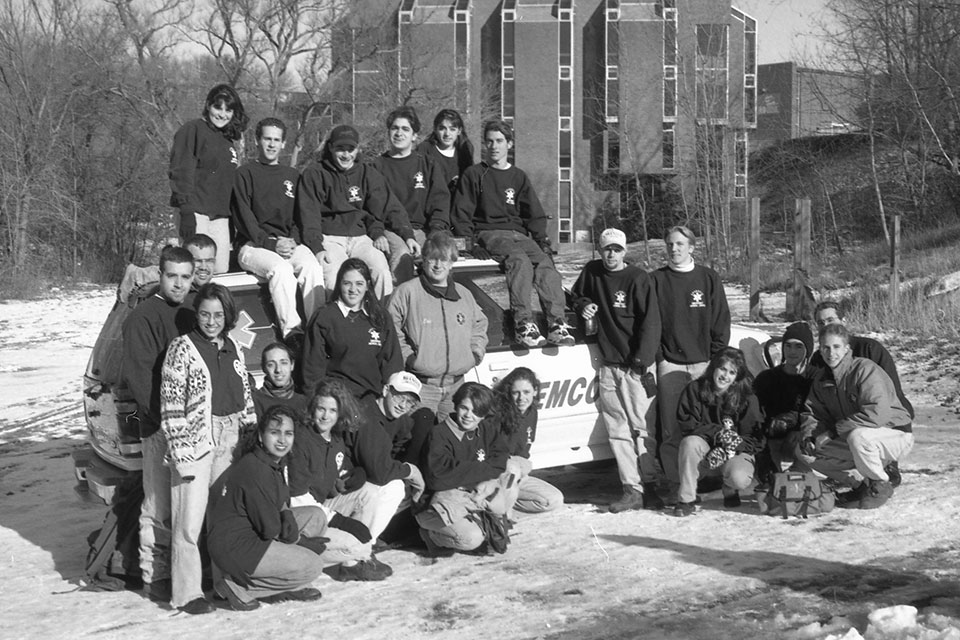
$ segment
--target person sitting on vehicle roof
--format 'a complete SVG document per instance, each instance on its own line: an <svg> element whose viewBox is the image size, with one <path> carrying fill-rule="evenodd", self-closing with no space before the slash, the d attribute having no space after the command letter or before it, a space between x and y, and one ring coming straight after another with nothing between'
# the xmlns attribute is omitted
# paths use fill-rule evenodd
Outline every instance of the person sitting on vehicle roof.
<svg viewBox="0 0 960 640"><path fill-rule="evenodd" d="M157 293L160 272L156 266L140 267L134 264L128 264L117 290L117 298L119 302L133 308L143 300ZM184 302L188 307L192 306L193 296L198 289L212 279L216 255L216 243L206 234L195 234L185 240L183 247L193 256L194 272L190 290Z"/></svg>
<svg viewBox="0 0 960 640"><path fill-rule="evenodd" d="M373 243L384 235L390 193L382 174L374 167L358 161L360 150L360 135L354 127L345 124L334 127L323 147L321 160L308 166L302 174L297 196L302 225L303 241L315 254L323 269L325 284L329 294L336 288L336 277L343 261L350 257L360 258L368 265L372 275L373 289L378 299L383 299L393 291L393 279L386 256Z"/></svg>
<svg viewBox="0 0 960 640"><path fill-rule="evenodd" d="M585 265L572 290L574 305L584 319L596 322L600 355L598 408L607 431L610 445L617 462L624 495L608 507L614 513L641 508L656 510L665 507L656 490L658 472L656 458L655 376L652 370L661 334L661 317L652 278L640 267L626 265L626 235L620 229L610 228L601 232L599 245L602 257Z"/></svg>
<svg viewBox="0 0 960 640"><path fill-rule="evenodd" d="M854 357L849 343L850 334L842 324L831 323L824 327L819 336L820 353L827 367L815 371L801 418L801 444L798 451L799 461L825 476L854 487L853 491L837 495L838 504L852 508L871 509L880 507L891 497L900 480L899 468L890 466L911 451L914 441L911 415L899 401L893 382L880 365L866 358Z"/></svg>
<svg viewBox="0 0 960 640"><path fill-rule="evenodd" d="M422 381L421 404L437 414L437 420L442 422L453 409L452 396L463 382L463 375L483 360L488 340L487 334L488 320L472 294L464 287L456 283L451 275L451 269L458 256L457 246L449 232L439 231L428 236L423 248L423 267L419 278L399 285L390 300L388 310L395 326L405 367Z"/></svg>
<svg viewBox="0 0 960 640"><path fill-rule="evenodd" d="M283 405L294 411L296 415L306 417L307 399L305 395L297 391L294 384L293 373L295 362L295 357L289 346L280 342L274 342L265 347L261 355L261 366L264 376L262 387L253 391L253 399L257 415L262 417L269 407L277 405Z"/></svg>
<svg viewBox="0 0 960 640"><path fill-rule="evenodd" d="M771 473L782 471L785 464L792 464L795 459L794 452L800 437L800 414L810 388L810 382L808 365L815 348L812 332L807 322L796 322L787 327L782 338L782 362L776 367L762 371L755 377L754 390L764 417L763 428L768 441L765 453L757 456L757 477L760 483L767 481Z"/></svg>
<svg viewBox="0 0 960 640"><path fill-rule="evenodd" d="M258 159L245 163L237 170L230 204L235 228L239 264L243 269L267 280L281 335L285 340L292 341L294 350L299 348L299 340L293 336L302 332L302 321L297 309L297 291L299 286L302 296L304 312L308 319L324 304L325 298L323 271L312 250L301 242L300 222L297 210L296 191L300 176L295 168L279 164L279 158L286 139L286 125L278 118L265 118L256 125Z"/></svg>
<svg viewBox="0 0 960 640"><path fill-rule="evenodd" d="M887 349L878 341L868 337L851 335L849 337L849 344L853 357L860 357L869 359L879 365L890 378L894 384L899 402L914 418L914 410L911 404L904 394L895 362ZM831 324L843 324L843 318L838 303L834 301L823 301L814 308L814 316L819 332ZM826 368L822 355L818 352L811 357L811 366L815 368Z"/></svg>
<svg viewBox="0 0 960 640"><path fill-rule="evenodd" d="M516 340L521 345L528 348L539 347L548 343L563 346L574 345L574 340L565 319L565 297L560 276L553 262L551 245L546 228L547 219L527 174L509 162L509 152L514 146L514 131L504 120L490 120L484 124L483 135L487 158L486 162L469 167L460 178L451 221L455 235L473 239L472 255L477 258L497 260L505 269ZM535 288L547 322L547 337L543 337L533 315L531 295Z"/></svg>
<svg viewBox="0 0 960 640"><path fill-rule="evenodd" d="M680 517L691 515L696 510L697 484L701 475L723 473L723 505L728 508L740 507L741 502L739 492L748 488L754 479L755 455L763 450L762 415L752 388L753 381L741 350L726 346L712 358L704 374L684 387L678 404L677 419L683 434L679 453L680 487L674 515Z"/></svg>
<svg viewBox="0 0 960 640"><path fill-rule="evenodd" d="M332 302L319 310L310 320L304 339L302 367L305 393L309 398L323 379L334 378L342 380L358 400L366 395L378 396L392 374L403 369L403 362L395 328L389 315L374 295L371 271L362 259L350 258L342 263L338 272Z"/></svg>
<svg viewBox="0 0 960 640"><path fill-rule="evenodd" d="M465 382L454 394L455 411L433 429L428 438L424 459L425 477L428 489L433 492L428 507L415 515L421 529L420 533L430 555L441 555L444 549L472 552L485 544L487 539L480 512L487 512L498 517L505 516L513 505L517 495L517 478L507 472L508 450L497 423L484 420L494 408L493 392L481 383Z"/></svg>
<svg viewBox="0 0 960 640"><path fill-rule="evenodd" d="M516 477L518 492L514 509L526 513L541 513L554 510L562 506L564 499L562 492L546 481L531 475L530 449L536 439L538 418L537 400L539 396L541 384L535 373L527 367L517 367L504 377L494 388L495 410L489 420L494 420L499 424L501 435L506 443L509 455L506 472Z"/></svg>

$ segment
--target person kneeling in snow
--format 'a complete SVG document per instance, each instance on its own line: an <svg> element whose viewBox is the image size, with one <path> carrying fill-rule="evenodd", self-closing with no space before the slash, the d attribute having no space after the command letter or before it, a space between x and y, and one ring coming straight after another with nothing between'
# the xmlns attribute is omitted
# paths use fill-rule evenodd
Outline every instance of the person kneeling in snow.
<svg viewBox="0 0 960 640"><path fill-rule="evenodd" d="M850 347L850 334L842 324L831 324L824 327L819 336L820 353L827 366L814 375L801 419L802 438L797 458L818 473L854 487L853 491L838 496L838 505L855 508L870 509L881 507L892 496L895 486L886 468L910 452L914 442L910 413L900 402L893 382L880 366L868 359L853 357Z"/></svg>

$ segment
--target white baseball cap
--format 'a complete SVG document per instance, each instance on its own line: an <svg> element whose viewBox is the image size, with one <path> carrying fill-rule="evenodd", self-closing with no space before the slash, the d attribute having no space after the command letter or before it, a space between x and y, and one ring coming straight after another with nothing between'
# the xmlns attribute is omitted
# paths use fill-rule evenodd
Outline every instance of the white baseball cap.
<svg viewBox="0 0 960 640"><path fill-rule="evenodd" d="M601 233L600 240L600 248L602 249L610 245L616 245L624 249L627 247L627 240L624 232L615 228L608 228Z"/></svg>
<svg viewBox="0 0 960 640"><path fill-rule="evenodd" d="M405 371L400 371L392 374L388 381L388 385L397 393L411 393L420 399L420 392L422 388L422 384L418 378L412 373Z"/></svg>

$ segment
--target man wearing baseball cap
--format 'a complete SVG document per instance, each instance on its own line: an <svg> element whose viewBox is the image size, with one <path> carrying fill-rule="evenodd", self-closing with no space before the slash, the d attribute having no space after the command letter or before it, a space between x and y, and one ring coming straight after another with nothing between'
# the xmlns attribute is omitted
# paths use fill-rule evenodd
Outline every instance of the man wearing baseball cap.
<svg viewBox="0 0 960 640"><path fill-rule="evenodd" d="M375 294L381 299L393 291L393 281L385 254L374 246L374 242L384 235L390 195L383 175L375 168L358 161L360 149L358 130L344 123L332 129L322 152L321 161L313 163L304 170L297 191L297 202L304 243L314 252L323 270L325 286L329 297L335 286L336 276L340 266L348 257L361 258L370 267Z"/></svg>
<svg viewBox="0 0 960 640"><path fill-rule="evenodd" d="M610 228L603 231L599 241L601 258L590 262L585 266L573 288L574 307L585 320L595 319L598 327L597 340L601 358L598 405L618 467L623 490L622 498L610 505L611 513L635 509L661 509L665 505L655 491L657 481L655 405L652 398L656 383L652 368L660 338L661 322L657 300L650 276L639 267L626 264L626 235L620 229Z"/></svg>

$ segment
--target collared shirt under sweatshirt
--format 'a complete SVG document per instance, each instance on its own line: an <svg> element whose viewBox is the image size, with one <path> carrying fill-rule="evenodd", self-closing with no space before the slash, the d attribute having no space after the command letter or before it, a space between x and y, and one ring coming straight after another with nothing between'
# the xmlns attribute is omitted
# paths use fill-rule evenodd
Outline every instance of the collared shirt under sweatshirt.
<svg viewBox="0 0 960 640"><path fill-rule="evenodd" d="M690 364L708 362L713 355L728 345L730 337L730 313L721 279L713 269L696 264L690 272L677 271L666 266L654 272L653 277L661 319L661 335L660 354L666 361L676 364Z"/></svg>

